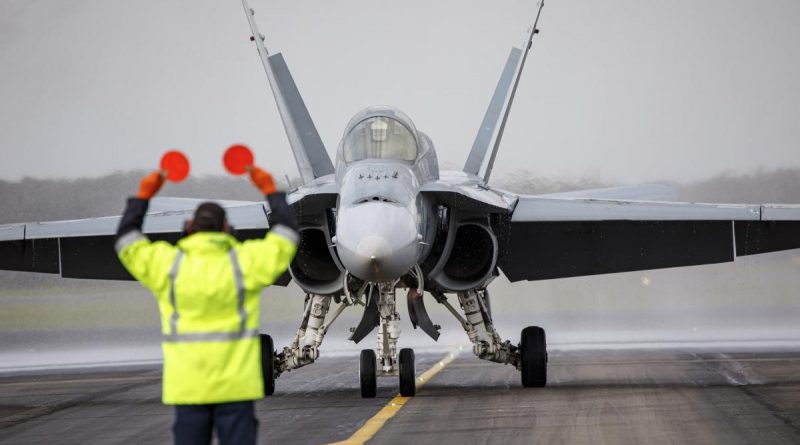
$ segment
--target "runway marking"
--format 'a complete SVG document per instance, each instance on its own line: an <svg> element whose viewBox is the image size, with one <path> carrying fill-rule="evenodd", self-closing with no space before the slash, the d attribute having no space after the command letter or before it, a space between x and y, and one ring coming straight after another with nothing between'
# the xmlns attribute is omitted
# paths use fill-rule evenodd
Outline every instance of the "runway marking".
<svg viewBox="0 0 800 445"><path fill-rule="evenodd" d="M413 397L405 397L398 395L392 399L376 414L371 418L349 438L343 441L330 444L331 445L359 445L363 444L369 440L383 427L385 423L397 413ZM417 391L447 365L453 361L460 353L459 348L439 361L417 378L416 385Z"/></svg>

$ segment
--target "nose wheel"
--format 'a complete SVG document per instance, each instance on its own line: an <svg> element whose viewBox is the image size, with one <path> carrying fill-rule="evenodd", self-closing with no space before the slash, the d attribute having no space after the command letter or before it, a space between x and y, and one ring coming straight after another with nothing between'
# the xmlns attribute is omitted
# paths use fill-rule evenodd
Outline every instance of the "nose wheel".
<svg viewBox="0 0 800 445"><path fill-rule="evenodd" d="M359 374L361 394L362 398L374 398L376 395L377 382L376 381L376 367L377 359L374 351L370 349L361 350L360 359L360 367Z"/></svg>
<svg viewBox="0 0 800 445"><path fill-rule="evenodd" d="M408 397L413 397L416 391L415 372L415 355L413 349L405 348L400 350L399 359L399 384L401 396Z"/></svg>
<svg viewBox="0 0 800 445"><path fill-rule="evenodd" d="M406 397L415 397L416 389L415 360L415 355L413 349L405 348L399 352L397 372L381 373L385 376L390 375L398 375L400 395ZM377 390L377 360L375 352L369 348L361 351L360 358L359 379L362 398L375 398Z"/></svg>

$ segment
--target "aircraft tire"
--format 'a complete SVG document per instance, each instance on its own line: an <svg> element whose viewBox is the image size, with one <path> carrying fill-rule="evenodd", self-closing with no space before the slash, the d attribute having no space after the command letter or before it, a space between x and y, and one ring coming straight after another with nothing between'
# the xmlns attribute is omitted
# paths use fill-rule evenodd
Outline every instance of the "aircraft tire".
<svg viewBox="0 0 800 445"><path fill-rule="evenodd" d="M547 378L547 361L546 340L545 331L541 328L537 326L529 326L522 330L520 345L519 345L521 356L521 378L523 387L545 387Z"/></svg>
<svg viewBox="0 0 800 445"><path fill-rule="evenodd" d="M399 358L399 372L400 394L405 397L414 397L416 390L415 361L415 355L413 349L408 348L400 349Z"/></svg>
<svg viewBox="0 0 800 445"><path fill-rule="evenodd" d="M275 360L275 351L273 341L270 335L263 334L259 334L261 351L261 363L265 397L266 396L273 395L275 390L274 366Z"/></svg>
<svg viewBox="0 0 800 445"><path fill-rule="evenodd" d="M360 365L359 374L361 394L362 398L374 398L376 395L377 384L376 377L376 357L375 352L371 349L365 349L361 351L360 358Z"/></svg>

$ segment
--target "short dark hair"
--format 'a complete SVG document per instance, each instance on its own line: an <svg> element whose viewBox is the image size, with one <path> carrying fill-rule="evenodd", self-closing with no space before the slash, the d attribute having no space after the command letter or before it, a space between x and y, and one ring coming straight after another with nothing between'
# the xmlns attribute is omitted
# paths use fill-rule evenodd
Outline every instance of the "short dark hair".
<svg viewBox="0 0 800 445"><path fill-rule="evenodd" d="M226 218L225 210L219 205L213 202L206 202L199 205L194 213L192 225L194 231L198 232L205 231L223 231Z"/></svg>

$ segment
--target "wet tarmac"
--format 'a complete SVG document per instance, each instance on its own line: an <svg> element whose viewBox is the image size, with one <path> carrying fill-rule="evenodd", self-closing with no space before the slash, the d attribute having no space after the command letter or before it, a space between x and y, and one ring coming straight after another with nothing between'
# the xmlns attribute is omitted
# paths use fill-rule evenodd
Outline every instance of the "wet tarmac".
<svg viewBox="0 0 800 445"><path fill-rule="evenodd" d="M548 387L541 389L521 389L518 373L511 367L479 361L466 350L431 378L400 410L373 434L370 444L434 443L439 444L487 443L514 444L545 443L583 444L588 443L630 444L691 443L800 443L800 350L746 351L685 349L551 351ZM160 404L160 370L152 365L102 369L29 372L0 375L0 443L114 444L171 443L172 408ZM376 399L361 399L358 388L357 356L324 357L316 364L280 377L275 395L257 403L261 443L320 444L346 440L396 397L397 378L383 378ZM445 353L417 353L417 374L435 366Z"/></svg>

